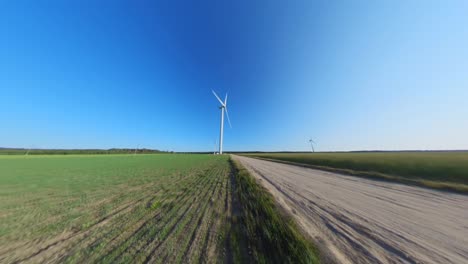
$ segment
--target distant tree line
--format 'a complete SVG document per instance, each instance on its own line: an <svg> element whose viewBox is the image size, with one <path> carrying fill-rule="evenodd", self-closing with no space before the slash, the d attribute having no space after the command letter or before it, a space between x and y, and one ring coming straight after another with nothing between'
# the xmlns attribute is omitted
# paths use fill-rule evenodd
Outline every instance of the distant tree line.
<svg viewBox="0 0 468 264"><path fill-rule="evenodd" d="M163 151L143 148L135 149L123 148L101 149L35 149L13 148L0 148L0 155L65 155L88 154L140 154L163 153L173 153L168 151Z"/></svg>

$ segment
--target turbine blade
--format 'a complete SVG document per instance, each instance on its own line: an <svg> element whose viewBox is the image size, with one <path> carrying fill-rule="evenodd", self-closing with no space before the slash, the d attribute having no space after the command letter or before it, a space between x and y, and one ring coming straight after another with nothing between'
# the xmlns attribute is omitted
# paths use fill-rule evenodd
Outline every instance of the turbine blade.
<svg viewBox="0 0 468 264"><path fill-rule="evenodd" d="M232 127L229 116L227 107L223 108L225 109L227 118L230 128L232 128Z"/></svg>
<svg viewBox="0 0 468 264"><path fill-rule="evenodd" d="M222 106L226 106L225 105L223 102L215 92L216 91L212 90L213 93L218 100L221 104Z"/></svg>
<svg viewBox="0 0 468 264"><path fill-rule="evenodd" d="M227 107L227 103L228 93L226 93L224 102L224 106Z"/></svg>

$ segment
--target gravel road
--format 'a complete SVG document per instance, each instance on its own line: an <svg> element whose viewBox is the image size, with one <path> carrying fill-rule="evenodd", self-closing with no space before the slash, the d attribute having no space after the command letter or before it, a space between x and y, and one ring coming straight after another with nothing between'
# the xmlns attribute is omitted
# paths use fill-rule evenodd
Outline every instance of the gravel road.
<svg viewBox="0 0 468 264"><path fill-rule="evenodd" d="M275 197L281 205L290 211L299 224L316 242L328 262L347 263L468 263L468 196L403 185L348 176L285 164L238 156L232 156L244 165Z"/></svg>

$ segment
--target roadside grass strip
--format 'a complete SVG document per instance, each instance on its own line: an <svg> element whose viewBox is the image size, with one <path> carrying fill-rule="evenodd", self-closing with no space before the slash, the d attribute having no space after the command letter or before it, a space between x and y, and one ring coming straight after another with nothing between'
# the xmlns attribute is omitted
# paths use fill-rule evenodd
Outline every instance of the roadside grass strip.
<svg viewBox="0 0 468 264"><path fill-rule="evenodd" d="M232 228L234 229L230 237L230 243L233 248L233 258L236 262L240 262L244 263L249 260L259 263L318 263L319 261L317 248L300 231L293 219L287 213L282 210L268 191L256 182L255 178L239 163L231 159L231 163L233 167L236 186L233 188L236 201L232 202L234 206L238 206L239 212L237 216L233 216ZM249 246L246 253L241 245L245 243Z"/></svg>

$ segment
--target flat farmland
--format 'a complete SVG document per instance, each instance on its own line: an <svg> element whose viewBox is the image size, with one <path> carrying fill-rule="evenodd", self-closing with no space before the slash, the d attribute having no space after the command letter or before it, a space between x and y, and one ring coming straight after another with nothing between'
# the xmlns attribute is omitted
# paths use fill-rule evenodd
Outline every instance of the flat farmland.
<svg viewBox="0 0 468 264"><path fill-rule="evenodd" d="M32 156L0 156L0 263L32 262L55 262L78 263L150 262L152 263L217 261L226 259L224 237L229 231L223 223L229 217L230 195L230 175L229 156L156 154L152 155L100 155Z"/></svg>
<svg viewBox="0 0 468 264"><path fill-rule="evenodd" d="M313 168L352 175L400 182L419 185L439 189L443 189L461 192L468 193L468 152L464 151L458 152L357 152L301 153L266 153L244 154L247 156L304 165Z"/></svg>

